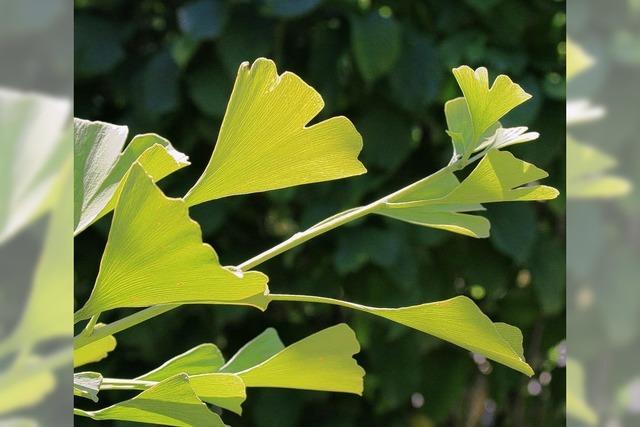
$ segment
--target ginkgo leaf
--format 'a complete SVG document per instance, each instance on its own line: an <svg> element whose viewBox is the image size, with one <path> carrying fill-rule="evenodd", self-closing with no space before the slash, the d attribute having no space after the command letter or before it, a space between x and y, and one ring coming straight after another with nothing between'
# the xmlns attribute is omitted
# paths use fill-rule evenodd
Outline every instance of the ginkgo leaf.
<svg viewBox="0 0 640 427"><path fill-rule="evenodd" d="M30 407L39 403L50 393L54 390L56 383L56 379L53 372L43 364L42 358L32 355L25 360L19 363L14 364L10 369L0 373L0 416L21 409Z"/></svg>
<svg viewBox="0 0 640 427"><path fill-rule="evenodd" d="M218 415L210 411L205 404L197 396L189 384L189 380L187 374L179 374L161 382L130 399L96 411L86 411L78 409L73 410L75 414L88 417L97 420L114 420L127 421L174 426L201 426L224 427L224 424Z"/></svg>
<svg viewBox="0 0 640 427"><path fill-rule="evenodd" d="M152 381L160 381L180 373L185 373L191 376L192 375L216 372L224 363L224 359L218 347L210 343L206 343L197 346L169 360L157 368L147 373L136 378L137 380Z"/></svg>
<svg viewBox="0 0 640 427"><path fill-rule="evenodd" d="M242 379L237 375L228 373L214 373L210 374L193 375L189 377L189 381L193 390L201 400L231 411L240 415L242 414L242 410L241 405L246 398L246 386Z"/></svg>
<svg viewBox="0 0 640 427"><path fill-rule="evenodd" d="M111 335L97 340L78 348L74 349L73 354L73 362L74 368L90 363L99 361L107 357L109 352L113 351L117 344L117 340ZM102 326L101 324L96 325L96 329Z"/></svg>
<svg viewBox="0 0 640 427"><path fill-rule="evenodd" d="M481 67L474 70L467 66L460 66L452 70L455 78L463 93L472 124L471 138L472 144L468 147L472 152L484 133L510 111L532 97L527 93L518 85L505 75L499 75L490 87L487 68Z"/></svg>
<svg viewBox="0 0 640 427"><path fill-rule="evenodd" d="M102 122L93 122L75 118L74 159L74 189L75 193L74 210L74 227L76 235L113 209L124 177L131 166L138 161L152 177L156 181L181 168L190 164L187 157L173 148L169 141L155 134L136 135L121 154L129 128Z"/></svg>
<svg viewBox="0 0 640 427"><path fill-rule="evenodd" d="M567 81L587 70L594 64L594 60L581 46L574 42L571 38L567 38L566 45L567 64L566 65L566 75Z"/></svg>
<svg viewBox="0 0 640 427"><path fill-rule="evenodd" d="M213 303L233 303L250 297L263 296L267 293L267 276L258 272L242 272L222 267L213 248L203 243L199 225L189 218L187 206L183 200L166 197L147 174L139 163L135 163L128 173L113 216L113 221L95 285L87 302L74 316L75 321L86 319L97 313L119 307L142 307L160 304Z"/></svg>
<svg viewBox="0 0 640 427"><path fill-rule="evenodd" d="M75 396L79 396L98 402L98 395L103 379L102 374L95 372L81 372L79 373L74 373L74 382L73 387Z"/></svg>
<svg viewBox="0 0 640 427"><path fill-rule="evenodd" d="M189 206L231 195L245 194L282 188L304 184L337 179L365 173L366 169L356 158L362 148L362 139L351 122L345 117L334 117L310 126L306 125L322 110L324 104L320 95L295 74L288 72L278 75L274 62L260 57L250 66L246 62L240 66L234 87L211 159L202 176L185 197Z"/></svg>
<svg viewBox="0 0 640 427"><path fill-rule="evenodd" d="M523 358L522 349L522 335L515 332L515 328L501 323L495 324L483 313L472 300L464 296L460 296L437 302L399 308L377 308L330 298L311 296L270 294L270 298L275 301L298 301L320 303L336 305L376 315L434 336L486 357L525 374L529 376L533 375L533 371ZM249 387L251 383L240 373Z"/></svg>
<svg viewBox="0 0 640 427"><path fill-rule="evenodd" d="M527 132L528 128L523 126L519 127L507 128L498 127L490 137L482 140L481 144L477 147L475 151L479 151L490 148L502 149L511 146L536 140L540 136L538 132Z"/></svg>
<svg viewBox="0 0 640 427"><path fill-rule="evenodd" d="M473 121L470 115L468 106L464 97L460 97L447 101L444 108L447 125L447 134L451 137L454 149L454 155L461 157L465 156L468 157L471 152L476 151L479 141L483 141L492 136L500 126L498 120L494 123L480 136L476 139L474 133Z"/></svg>
<svg viewBox="0 0 640 427"><path fill-rule="evenodd" d="M632 186L627 179L606 173L617 165L617 160L594 147L581 143L570 137L567 137L567 157L573 160L567 164L567 195L571 198L609 198L618 197L629 193Z"/></svg>
<svg viewBox="0 0 640 427"><path fill-rule="evenodd" d="M266 387L329 391L362 394L364 371L351 356L359 352L360 347L353 331L345 324L339 324L316 333L291 345L259 364L238 373L248 387Z"/></svg>
<svg viewBox="0 0 640 427"><path fill-rule="evenodd" d="M224 366L220 368L220 372L229 372L234 373L239 372L254 366L262 362L284 349L285 347L280 339L276 330L272 328L267 328L266 330L243 346Z"/></svg>
<svg viewBox="0 0 640 427"><path fill-rule="evenodd" d="M443 212L431 211L417 207L412 208L400 209L380 209L378 213L383 215L413 224L439 229L477 238L485 238L489 236L490 232L490 221L481 216L465 214L456 212Z"/></svg>
<svg viewBox="0 0 640 427"><path fill-rule="evenodd" d="M68 100L0 88L0 127L2 131L0 143L0 244L10 239L46 212L57 197L57 188L60 184L60 173L71 158L70 148L68 144L70 133L71 106Z"/></svg>

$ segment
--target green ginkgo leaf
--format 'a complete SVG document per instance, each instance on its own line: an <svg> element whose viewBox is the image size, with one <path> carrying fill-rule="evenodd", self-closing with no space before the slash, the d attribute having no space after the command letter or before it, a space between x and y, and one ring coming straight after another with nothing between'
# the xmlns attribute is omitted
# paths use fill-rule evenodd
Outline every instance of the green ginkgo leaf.
<svg viewBox="0 0 640 427"><path fill-rule="evenodd" d="M197 396L189 384L189 380L187 374L179 374L161 382L130 399L96 411L86 411L78 409L73 410L75 414L91 418L95 420L116 420L185 427L200 426L224 427L224 424L218 415L210 411L205 404Z"/></svg>
<svg viewBox="0 0 640 427"><path fill-rule="evenodd" d="M463 93L472 123L472 142L477 143L483 134L511 110L532 97L527 93L518 85L505 75L499 75L490 87L487 68L480 67L475 70L467 66L460 66L452 70L455 78Z"/></svg>
<svg viewBox="0 0 640 427"><path fill-rule="evenodd" d="M279 352L285 348L276 330L272 328L267 328L266 330L243 346L236 353L224 366L220 368L220 372L227 372L236 373L257 365Z"/></svg>
<svg viewBox="0 0 640 427"><path fill-rule="evenodd" d="M82 397L98 402L98 395L103 379L102 374L95 372L81 372L79 373L74 373L74 381L73 385L74 395Z"/></svg>
<svg viewBox="0 0 640 427"><path fill-rule="evenodd" d="M74 349L73 354L73 362L74 368L85 365L90 363L97 362L107 357L109 352L113 351L116 347L117 343L116 339L111 335L107 336L80 347ZM95 326L98 328L103 325L99 324Z"/></svg>
<svg viewBox="0 0 640 427"><path fill-rule="evenodd" d="M203 374L190 376L189 381L193 390L201 400L241 415L242 411L241 405L246 398L246 387L244 382L238 375L227 373L214 373L210 374Z"/></svg>
<svg viewBox="0 0 640 427"><path fill-rule="evenodd" d="M323 297L273 294L269 297L274 300L314 302L336 305L376 315L434 336L486 357L525 374L531 376L534 372L524 359L522 348L522 335L516 328L502 323L493 323L478 307L472 300L464 296L455 297L447 300L413 306L397 308L379 308ZM240 373L249 387L251 383Z"/></svg>
<svg viewBox="0 0 640 427"><path fill-rule="evenodd" d="M351 122L346 117L334 117L308 127L308 123L320 112L324 105L321 96L298 76L289 72L278 75L274 62L260 57L250 68L249 63L244 63L240 66L235 84L211 159L203 174L185 198L189 206L226 196L251 193L342 178L361 174L367 171L357 158L362 148L362 139Z"/></svg>
<svg viewBox="0 0 640 427"><path fill-rule="evenodd" d="M43 359L34 355L30 355L26 359L14 364L10 369L0 373L0 416L25 408L28 408L41 402L50 393L55 389L56 381L54 373L43 363Z"/></svg>
<svg viewBox="0 0 640 427"><path fill-rule="evenodd" d="M584 199L595 198L609 198L618 197L629 193L632 187L631 183L627 179L607 173L617 165L617 160L594 147L579 142L569 136L567 136L567 157L573 160L567 164L567 197Z"/></svg>
<svg viewBox="0 0 640 427"><path fill-rule="evenodd" d="M136 378L137 380L152 381L160 381L180 373L185 373L189 375L203 374L216 372L224 363L224 359L218 347L210 343L206 343L197 346L169 360L157 368L147 373Z"/></svg>
<svg viewBox="0 0 640 427"><path fill-rule="evenodd" d="M137 161L143 166L149 175L156 181L189 164L187 156L175 150L167 140L155 134L136 135L121 154L129 128L102 122L93 122L75 118L74 159L74 227L76 235L113 209L119 192L122 187L122 181L130 167Z"/></svg>
<svg viewBox="0 0 640 427"><path fill-rule="evenodd" d="M203 243L199 225L189 218L187 206L183 200L169 198L163 194L138 162L130 168L116 206L108 239L94 288L87 302L74 316L75 321L86 319L97 313L120 307L143 307L160 304L215 303L238 303L243 299L263 297L267 292L267 276L258 272L242 272L221 266L212 247Z"/></svg>
<svg viewBox="0 0 640 427"><path fill-rule="evenodd" d="M364 371L351 356L359 352L360 347L353 331L345 324L339 324L316 333L291 345L259 364L238 373L239 377L244 381L247 387L263 387L286 388L353 393L362 395Z"/></svg>
<svg viewBox="0 0 640 427"><path fill-rule="evenodd" d="M490 236L490 222L485 217L455 212L439 211L431 211L417 207L412 208L400 209L390 209L380 208L379 213L383 215L413 224L443 230L476 238L485 238Z"/></svg>
<svg viewBox="0 0 640 427"><path fill-rule="evenodd" d="M478 144L483 141L492 136L501 125L497 120L476 139L474 132L474 124L470 114L467 102L464 97L459 97L454 99L447 101L444 108L447 125L447 133L451 138L454 149L454 155L467 158L472 152L477 150Z"/></svg>

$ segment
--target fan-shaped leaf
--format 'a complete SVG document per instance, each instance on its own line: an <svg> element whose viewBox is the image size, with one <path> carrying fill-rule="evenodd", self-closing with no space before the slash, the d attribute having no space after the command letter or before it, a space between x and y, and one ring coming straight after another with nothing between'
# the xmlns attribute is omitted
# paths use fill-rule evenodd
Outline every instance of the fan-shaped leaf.
<svg viewBox="0 0 640 427"><path fill-rule="evenodd" d="M90 363L99 361L107 357L108 353L114 350L117 344L116 339L111 335L97 340L78 348L74 349L73 354L73 362L74 368ZM96 329L102 326L101 324L96 325Z"/></svg>
<svg viewBox="0 0 640 427"><path fill-rule="evenodd" d="M160 304L183 303L237 303L244 299L263 296L267 291L267 276L258 272L239 272L221 266L213 248L202 243L200 226L188 217L187 207L182 199L167 198L147 174L139 163L135 163L126 177L124 186L117 203L107 243L96 282L88 301L75 315L75 321L86 319L97 313L119 307L142 307Z"/></svg>
<svg viewBox="0 0 640 427"><path fill-rule="evenodd" d="M284 349L285 347L281 341L276 330L272 328L267 328L266 330L239 349L236 353L220 370L220 372L227 372L236 373L257 365Z"/></svg>
<svg viewBox="0 0 640 427"><path fill-rule="evenodd" d="M130 399L97 411L86 411L77 409L73 411L78 415L89 417L95 420L112 420L129 421L174 426L213 426L224 427L224 424L218 415L210 411L207 407L197 396L189 384L188 375L180 374L163 381Z"/></svg>
<svg viewBox="0 0 640 427"><path fill-rule="evenodd" d="M293 344L261 363L238 373L248 387L264 387L287 388L354 393L362 395L364 371L352 357L361 349L353 331L345 324L340 324L316 333Z"/></svg>
<svg viewBox="0 0 640 427"><path fill-rule="evenodd" d="M224 359L218 347L210 343L206 343L195 347L169 360L157 368L143 375L136 378L137 380L154 381L160 381L180 373L185 373L189 375L203 374L216 372L224 363Z"/></svg>
<svg viewBox="0 0 640 427"><path fill-rule="evenodd" d="M231 195L251 193L359 175L367 171L356 158L362 147L362 139L351 122L346 117L334 117L308 127L308 122L320 112L324 104L320 95L295 74L288 72L278 75L275 64L268 59L260 58L250 67L247 62L241 65L212 157L202 176L185 198L189 206Z"/></svg>
<svg viewBox="0 0 640 427"><path fill-rule="evenodd" d="M107 123L75 119L74 157L74 189L75 193L74 210L74 227L76 235L113 209L124 177L134 162L138 161L152 177L156 181L189 164L187 156L175 150L167 140L155 134L138 135L131 140L125 151L120 153L128 135L128 128Z"/></svg>
<svg viewBox="0 0 640 427"><path fill-rule="evenodd" d="M238 376L234 374L224 373L213 373L211 374L205 374L190 376L189 381L193 390L201 400L231 411L240 415L242 414L242 410L241 405L246 398L246 388L242 379Z"/></svg>

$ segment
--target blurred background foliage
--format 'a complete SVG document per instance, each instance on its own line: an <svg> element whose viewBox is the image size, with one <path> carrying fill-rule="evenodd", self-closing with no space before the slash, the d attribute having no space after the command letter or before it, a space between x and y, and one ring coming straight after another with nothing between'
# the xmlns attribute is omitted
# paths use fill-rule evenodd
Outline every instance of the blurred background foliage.
<svg viewBox="0 0 640 427"><path fill-rule="evenodd" d="M364 139L362 158L370 173L352 179L225 199L193 208L190 213L202 226L205 239L216 248L224 265L235 265L331 214L391 192L444 166L451 156L451 143L445 134L443 103L460 94L449 69L460 64L488 67L491 74L506 73L535 97L508 117L506 125L527 125L541 133L540 141L517 149L517 154L551 172L547 183L564 190L565 107L564 102L565 25L564 2L543 0L437 1L274 0L244 1L76 0L75 57L75 116L129 125L131 133L155 132L169 139L177 148L190 156L193 165L161 182L169 195L180 196L193 184L209 160L239 63L262 56L275 59L280 71L294 71L321 93L327 105L316 121L336 114L351 117ZM279 390L250 390L243 417L225 415L232 426L282 427L297 426L564 426L565 383L563 349L565 333L564 202L562 198L551 203L490 206L491 239L478 240L372 217L333 232L260 266L270 277L271 290L333 296L370 305L395 306L437 300L461 294L470 295L492 319L516 324L525 334L526 355L538 375L531 379L437 340L385 321L333 307L274 303L265 314L247 308L186 306L118 335L119 349L97 367L107 376L134 377L201 342L215 342L227 356L267 327L276 327L286 344L343 320L353 326L364 349L357 357L366 370L364 397L326 393ZM76 239L76 302L84 302L92 287L109 227L109 216ZM103 321L115 320L128 312L124 310L106 314ZM113 396L104 392L99 406L105 406Z"/></svg>

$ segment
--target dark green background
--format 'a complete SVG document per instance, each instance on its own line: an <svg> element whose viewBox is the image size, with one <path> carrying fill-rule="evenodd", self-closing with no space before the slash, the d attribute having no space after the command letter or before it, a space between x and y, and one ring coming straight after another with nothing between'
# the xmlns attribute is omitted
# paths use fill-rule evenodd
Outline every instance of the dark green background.
<svg viewBox="0 0 640 427"><path fill-rule="evenodd" d="M192 208L191 214L203 227L205 239L215 247L224 265L238 264L326 216L383 195L437 170L448 162L452 149L444 128L443 102L460 94L449 69L462 64L488 67L492 76L505 72L535 97L508 117L506 124L527 125L543 134L537 142L513 151L551 172L547 183L563 189L565 117L564 96L564 2L544 0L391 1L309 0L219 1L77 0L75 38L76 68L75 113L78 117L129 125L131 133L157 132L191 157L192 166L161 182L167 194L181 196L195 182L210 156L238 65L261 55L275 60L280 70L294 71L319 91L327 104L319 119L341 114L353 120L364 139L363 161L370 172L362 177L222 200ZM557 367L553 347L564 339L564 203L562 199L549 203L490 205L487 214L493 223L491 239L478 240L379 218L369 218L325 235L260 267L269 277L272 291L319 294L377 306L398 306L436 300L460 294L472 295L493 320L513 323L524 330L526 355L537 373L550 370L553 379L536 397L527 392L528 378L494 363L486 376L467 351L389 322L333 307L274 303L265 314L248 308L186 306L118 335L119 347L105 362L90 368L110 376L133 377L202 342L215 342L227 356L268 326L275 326L286 344L343 320L354 328L364 350L356 356L367 372L364 396L281 390L250 390L243 418L225 413L225 421L235 426L549 426L564 425L564 369ZM76 239L76 302L85 301L95 277L110 221L108 216ZM128 395L102 393L101 406ZM105 314L102 321L114 320L129 312L116 311ZM422 408L411 405L417 393L425 397Z"/></svg>

